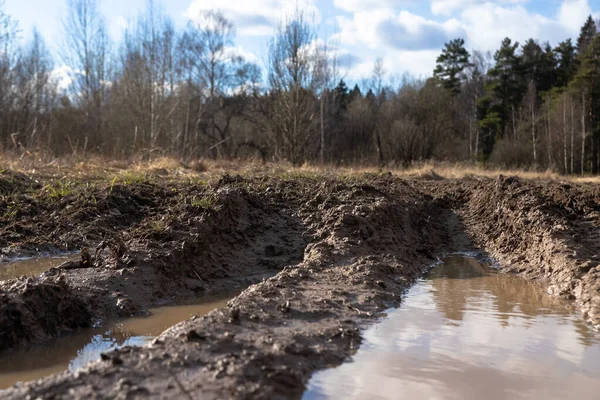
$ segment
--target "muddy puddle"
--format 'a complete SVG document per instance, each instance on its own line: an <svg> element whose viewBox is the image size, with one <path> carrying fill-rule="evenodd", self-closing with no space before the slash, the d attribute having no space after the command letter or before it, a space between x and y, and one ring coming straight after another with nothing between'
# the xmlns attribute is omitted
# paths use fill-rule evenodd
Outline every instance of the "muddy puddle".
<svg viewBox="0 0 600 400"><path fill-rule="evenodd" d="M337 368L319 372L314 375L303 398L307 400L324 398L399 399L563 399L568 398L597 399L600 392L600 335L589 328L570 304L547 295L541 286L515 277L497 274L471 257L453 256L431 271L429 277L418 282L407 294L400 308L390 312L387 318L365 331L363 344L351 361Z"/></svg>
<svg viewBox="0 0 600 400"><path fill-rule="evenodd" d="M77 254L71 254L69 255L53 257L49 256L23 259L19 259L4 263L0 263L0 281L18 278L23 276L30 277L38 276L52 268L58 266L66 261L79 259Z"/></svg>
<svg viewBox="0 0 600 400"><path fill-rule="evenodd" d="M110 323L105 323L103 327L83 329L71 335L51 341L42 346L38 346L0 354L0 389L5 389L18 382L24 382L37 379L55 373L67 370L74 371L99 358L101 353L113 349L126 346L142 346L172 326L195 315L200 316L206 314L212 310L224 307L234 294L229 295L202 299L200 303L172 306L166 306L149 310L152 314L147 317L134 318Z"/></svg>

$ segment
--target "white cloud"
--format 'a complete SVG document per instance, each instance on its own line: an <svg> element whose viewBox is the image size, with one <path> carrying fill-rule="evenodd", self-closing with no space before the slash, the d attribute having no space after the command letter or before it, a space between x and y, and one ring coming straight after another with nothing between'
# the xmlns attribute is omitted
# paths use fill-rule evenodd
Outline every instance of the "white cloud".
<svg viewBox="0 0 600 400"><path fill-rule="evenodd" d="M69 67L65 65L57 68L51 71L50 76L52 80L56 83L58 89L62 92L67 90L71 85L73 81L72 76L74 71Z"/></svg>
<svg viewBox="0 0 600 400"><path fill-rule="evenodd" d="M243 57L245 61L253 63L258 64L260 60L256 54L252 52L246 50L241 46L229 46L223 49L223 57L231 59L236 56L239 56Z"/></svg>
<svg viewBox="0 0 600 400"><path fill-rule="evenodd" d="M592 12L587 0L567 0L562 3L557 16L558 21L563 25L567 27L571 27L574 31L579 29L587 18Z"/></svg>
<svg viewBox="0 0 600 400"><path fill-rule="evenodd" d="M378 9L392 9L418 3L422 0L334 0L333 3L338 8L348 12L357 12Z"/></svg>
<svg viewBox="0 0 600 400"><path fill-rule="evenodd" d="M455 19L450 19L444 22L436 22L406 11L401 11L395 14L385 10L376 9L371 11L356 12L352 18L344 17L338 17L338 23L341 32L336 36L342 43L350 45L365 45L372 49L384 47L402 50L409 50L441 48L446 41L465 34L460 22Z"/></svg>
<svg viewBox="0 0 600 400"><path fill-rule="evenodd" d="M378 57L384 57L389 72L393 74L408 72L417 75L431 75L437 56L445 43L460 36L465 39L467 48L495 52L505 37L524 43L527 39L532 38L555 45L569 37L576 38L581 27L588 15L598 11L591 8L589 0L564 0L555 3L550 10L540 10L527 0L430 0L429 4L434 15L429 19L406 10L415 0L334 0L335 5L352 15L337 15L338 34L334 35L345 48L349 48L360 60L350 75L354 77L365 77L371 74L374 61Z"/></svg>
<svg viewBox="0 0 600 400"><path fill-rule="evenodd" d="M296 2L284 0L194 0L191 4L186 12L186 16L192 20L199 21L203 12L210 10L220 10L226 18L230 20L235 24L239 34L245 36L258 36L271 35L279 22L287 16L293 14L296 9ZM305 0L298 3L300 9L305 11L307 16L314 17L316 23L320 23L320 13L315 0Z"/></svg>
<svg viewBox="0 0 600 400"><path fill-rule="evenodd" d="M471 47L486 50L496 50L504 37L509 37L516 41L523 42L529 38L537 39L542 42L548 41L553 45L570 37L576 38L580 28L591 11L587 0L564 0L555 17L547 17L537 13L528 11L525 7L520 5L505 7L489 3L468 7L462 12L460 20L467 34L467 45Z"/></svg>
<svg viewBox="0 0 600 400"><path fill-rule="evenodd" d="M525 3L529 0L497 0L493 1L487 0L431 0L431 10L433 14L442 15L449 15L456 11L463 9L468 6L480 4L492 3L503 4L512 4Z"/></svg>
<svg viewBox="0 0 600 400"><path fill-rule="evenodd" d="M340 60L347 56L347 64L352 67L348 76L358 79L370 76L376 57L383 57L390 75L398 75L407 72L420 76L431 76L436 59L444 44L453 38L464 37L468 48L494 52L499 46L503 38L508 37L522 43L529 38L537 39L541 42L548 41L553 45L569 37L576 38L583 23L589 14L599 10L591 9L589 0L564 0L552 2L543 10L539 9L541 1L534 3L530 0L428 0L427 5L431 11L431 16L423 15L415 11L423 8L423 0L331 0L337 11L327 16L329 26L334 19L338 32L331 37L337 45L336 50ZM204 10L220 9L225 17L233 21L238 29L238 37L273 35L279 21L294 12L297 2L286 0L193 0L186 13L189 18L197 21ZM319 23L321 19L318 7L322 2L318 0L300 0L300 7L315 15L315 22ZM236 51L243 54L249 61L259 61L257 56L238 47Z"/></svg>
<svg viewBox="0 0 600 400"><path fill-rule="evenodd" d="M384 64L387 79L398 77L405 73L417 78L429 76L435 67L435 62L440 52L434 50L422 51L405 51L391 50L385 53ZM370 57L352 67L348 72L348 77L356 81L359 81L364 78L368 78L372 75L376 58Z"/></svg>

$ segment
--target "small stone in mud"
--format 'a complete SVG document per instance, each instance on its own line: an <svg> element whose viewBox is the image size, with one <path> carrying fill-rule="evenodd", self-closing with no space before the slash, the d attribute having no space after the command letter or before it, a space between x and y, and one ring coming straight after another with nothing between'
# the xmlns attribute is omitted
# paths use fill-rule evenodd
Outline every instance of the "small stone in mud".
<svg viewBox="0 0 600 400"><path fill-rule="evenodd" d="M203 334L198 333L197 331L192 329L193 330L188 331L186 337L188 341L199 341L207 339L205 338L207 337Z"/></svg>
<svg viewBox="0 0 600 400"><path fill-rule="evenodd" d="M279 307L281 311L285 313L290 311L290 303L288 299L285 303L280 305Z"/></svg>
<svg viewBox="0 0 600 400"><path fill-rule="evenodd" d="M109 361L115 366L122 365L124 361L117 356L112 356L106 353L101 353L100 357L102 361Z"/></svg>
<svg viewBox="0 0 600 400"><path fill-rule="evenodd" d="M135 314L139 312L139 308L131 299L122 297L117 300L116 307L118 311L119 316L130 316Z"/></svg>
<svg viewBox="0 0 600 400"><path fill-rule="evenodd" d="M230 317L229 322L231 323L235 322L239 322L240 318L240 309L237 307L235 307L230 309Z"/></svg>
<svg viewBox="0 0 600 400"><path fill-rule="evenodd" d="M222 336L226 339L233 339L235 336L235 334L231 332L224 332L226 333Z"/></svg>

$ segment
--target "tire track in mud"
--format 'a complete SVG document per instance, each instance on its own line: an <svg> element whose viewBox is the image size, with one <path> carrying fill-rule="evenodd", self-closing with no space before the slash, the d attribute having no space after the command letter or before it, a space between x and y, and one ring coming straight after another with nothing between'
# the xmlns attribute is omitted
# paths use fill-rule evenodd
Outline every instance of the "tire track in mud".
<svg viewBox="0 0 600 400"><path fill-rule="evenodd" d="M576 300L586 320L596 327L600 327L600 244L597 240L600 232L600 193L594 185L579 185L556 182L535 183L501 176L496 180L461 182L458 191L452 189L446 191L465 198L459 208L468 234L478 246L497 259L502 270L509 273L517 273L526 278L546 281L549 285L549 292L564 298Z"/></svg>
<svg viewBox="0 0 600 400"><path fill-rule="evenodd" d="M366 175L352 178L329 177L284 179L224 177L219 187L248 199L245 204L256 202L259 211L267 204L284 211L285 218L266 226L267 236L238 236L225 229L232 240L222 241L232 246L241 243L273 255L281 253L266 243L276 239L292 220L302 221L290 236L303 239L304 256L300 262L291 262L276 275L250 287L229 303L228 308L176 325L145 348L125 348L108 353L100 361L72 374L61 374L0 393L3 398L39 397L56 398L98 397L103 398L281 398L300 397L310 376L315 370L340 364L355 352L360 342L360 329L373 322L387 309L400 304L400 296L436 257L448 252L473 250L473 242L499 260L504 271L518 273L529 279L547 279L557 294L576 297L593 323L597 317L596 298L599 270L593 260L596 250L593 239L580 240L581 235L598 232L597 197L593 189L582 187L564 189L569 195L560 192L560 183L539 185L514 179L443 181L407 181L384 175ZM190 254L183 245L183 260L188 260L187 271L204 263L210 265L227 256L227 251L211 253L213 258L202 256L205 246L193 246ZM237 204L224 214L219 226L237 218L236 210L244 210L244 204ZM253 270L249 267L235 272L243 274ZM235 204L235 196L222 204ZM218 275L219 268L207 269ZM235 266L235 256L229 262Z"/></svg>
<svg viewBox="0 0 600 400"><path fill-rule="evenodd" d="M355 351L360 342L360 329L364 324L372 322L388 308L399 304L400 296L433 260L433 254L448 242L448 236L432 198L425 196L405 183L390 176L345 182L305 182L300 195L296 194L294 214L302 217L314 239L306 248L303 262L289 266L275 276L251 287L229 303L229 308L173 327L146 348L127 348L109 353L99 362L73 375L66 374L54 376L29 386L4 392L6 398L15 398L27 393L32 396L82 397L94 394L100 397L136 396L179 397L225 398L230 397L275 398L301 396L305 384L316 369L338 364ZM287 197L289 193L282 182L272 182L271 190L266 187L267 198Z"/></svg>
<svg viewBox="0 0 600 400"><path fill-rule="evenodd" d="M110 317L126 317L143 314L158 302L174 301L213 292L245 287L275 273L284 266L301 260L307 241L302 235L305 231L300 220L244 191L225 187L214 189L210 196L214 209L210 210L187 205L174 210L165 207L149 214L144 221L133 223L128 231L114 230L111 237L101 243L93 268L69 270L53 269L36 278L25 278L0 282L0 351L15 346L39 342ZM162 229L156 229L157 220Z"/></svg>

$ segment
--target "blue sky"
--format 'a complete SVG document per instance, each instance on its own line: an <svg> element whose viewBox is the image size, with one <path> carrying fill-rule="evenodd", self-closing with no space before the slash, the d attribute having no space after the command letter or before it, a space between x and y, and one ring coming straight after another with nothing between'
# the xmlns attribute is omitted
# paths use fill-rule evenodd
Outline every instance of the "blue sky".
<svg viewBox="0 0 600 400"><path fill-rule="evenodd" d="M350 80L357 80L369 75L376 59L382 56L389 75L400 75L407 72L417 76L429 76L444 42L456 37L464 37L470 49L494 51L505 36L521 41L531 37L555 44L569 37L575 37L588 14L600 18L600 0L299 0L299 4L313 15L319 30L320 40L336 44L340 57L353 67L347 73ZM265 59L265 47L280 18L296 8L293 0L163 0L163 5L178 27L183 27L189 19L195 19L202 10L218 8L236 24L238 33L236 44L240 52L260 63ZM65 0L5 0L6 12L19 22L25 39L29 34L36 25L51 46L57 46L61 37L61 18L65 9ZM147 0L98 0L109 25L111 35L116 42L126 23L144 8Z"/></svg>

